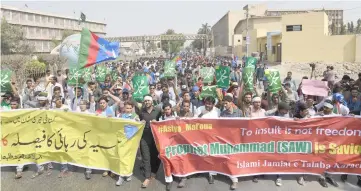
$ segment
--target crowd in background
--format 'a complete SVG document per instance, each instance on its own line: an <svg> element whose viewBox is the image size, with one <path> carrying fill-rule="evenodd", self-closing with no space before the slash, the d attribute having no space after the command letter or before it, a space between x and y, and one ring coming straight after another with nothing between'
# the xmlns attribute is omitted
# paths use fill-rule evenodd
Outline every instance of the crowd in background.
<svg viewBox="0 0 361 191"><path fill-rule="evenodd" d="M164 58L142 58L136 61L124 62L108 62L106 66L117 72L117 79L112 78L110 74L106 76L104 82L95 81L95 71L91 81L85 82L79 81L79 84L74 86L68 85L69 70L58 70L54 75L48 70L43 78L27 79L24 89L17 89L15 80L11 83L12 91L1 95L1 110L26 109L31 108L52 109L86 113L104 116L131 119L145 122L145 127L140 144L140 152L142 156L142 171L145 177L142 187L146 188L154 178L161 163L158 157L158 153L150 128L150 122L179 118L218 118L225 117L240 118L244 117L251 118L275 116L299 120L316 116L361 115L361 72L356 80L345 75L338 82L332 66L326 68L322 81L327 81L329 89L329 95L324 97L302 94L302 83L297 84L290 70L284 78L281 91L272 93L268 89L268 80L264 73L267 67L264 63L260 62L255 66L254 91L246 91L242 79L242 73L245 59L240 63L229 57L206 57L190 55L183 55L181 63L176 66L177 76L173 78L164 78ZM228 66L231 68L229 88L225 89L218 88L216 97L200 97L203 87L207 85L216 85L216 81L205 84L200 73L202 67L214 67L218 65ZM149 95L145 95L143 101L139 102L132 98L133 88L132 79L134 75L147 75L149 86ZM328 183L334 186L339 185L327 172L324 176L320 176L319 181L323 187L327 187ZM116 184L120 185L125 181L130 181L131 177L119 177ZM233 190L237 188L238 179L231 177L232 182L231 189ZM67 176L69 169L64 164L60 176ZM282 176L278 175L275 182L277 186L282 186ZM178 187L185 187L187 178L181 178ZM20 178L24 167L19 167L15 178ZM304 176L298 176L297 181L300 185L304 185ZM43 172L45 167L39 165L36 176ZM91 169L86 169L86 178L91 179ZM209 174L209 183L214 183L214 174ZM348 175L342 175L341 180L346 181ZM258 183L259 176L254 176L253 181ZM357 184L361 187L361 180L359 176ZM103 177L112 173L104 172ZM304 76L304 80L312 77ZM48 170L53 168L50 164Z"/></svg>

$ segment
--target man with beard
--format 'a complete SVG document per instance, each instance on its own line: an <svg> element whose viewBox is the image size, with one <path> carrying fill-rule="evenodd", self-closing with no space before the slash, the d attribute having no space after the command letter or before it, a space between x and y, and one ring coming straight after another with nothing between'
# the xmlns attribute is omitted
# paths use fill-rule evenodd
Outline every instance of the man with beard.
<svg viewBox="0 0 361 191"><path fill-rule="evenodd" d="M220 117L234 118L238 118L243 117L242 113L243 112L238 109L233 107L233 100L232 96L226 95L223 101L224 107L224 111L221 112ZM238 182L238 178L236 177L230 177L232 181L232 184L230 188L231 190L235 190L237 187Z"/></svg>
<svg viewBox="0 0 361 191"><path fill-rule="evenodd" d="M238 104L240 108L243 112L243 116L248 117L250 117L251 111L252 97L252 93L250 92L246 92L243 97L243 99L239 99L238 102Z"/></svg>
<svg viewBox="0 0 361 191"><path fill-rule="evenodd" d="M355 115L360 115L361 109L361 100L359 94L359 92L357 88L351 88L351 96L348 100L347 103L348 109L349 107L350 113L351 113Z"/></svg>
<svg viewBox="0 0 361 191"><path fill-rule="evenodd" d="M161 162L158 156L158 152L151 130L150 121L159 121L161 114L161 110L153 106L153 100L151 95L146 95L144 98L144 106L141 110L139 116L140 120L144 121L145 125L142 137L140 143L140 149L142 156L142 169L144 173L145 179L142 184L142 188L147 188L150 182L155 179L155 177Z"/></svg>
<svg viewBox="0 0 361 191"><path fill-rule="evenodd" d="M211 97L205 97L204 100L204 106L199 107L196 112L195 117L204 118L210 118L215 119L219 117L220 115L220 111L218 108L214 107L215 105L215 98ZM214 184L214 178L213 176L217 174L215 173L209 173L209 180L208 178L209 184Z"/></svg>

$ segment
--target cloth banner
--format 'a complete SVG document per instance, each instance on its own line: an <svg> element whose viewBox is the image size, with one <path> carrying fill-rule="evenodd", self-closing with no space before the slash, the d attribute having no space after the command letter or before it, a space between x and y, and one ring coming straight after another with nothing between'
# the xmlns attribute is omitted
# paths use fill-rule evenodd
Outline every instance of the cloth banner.
<svg viewBox="0 0 361 191"><path fill-rule="evenodd" d="M143 100L144 95L149 94L148 81L148 80L147 76L134 76L132 80L133 85L134 87L134 91L132 95L133 98L138 102L142 102Z"/></svg>
<svg viewBox="0 0 361 191"><path fill-rule="evenodd" d="M96 65L96 72L95 70L96 80L98 82L104 82L105 80L106 74L107 76L108 71L107 67L106 67L102 65L98 65L97 67Z"/></svg>
<svg viewBox="0 0 361 191"><path fill-rule="evenodd" d="M248 57L245 64L246 69L247 67L251 67L255 68L257 63L257 58L252 57Z"/></svg>
<svg viewBox="0 0 361 191"><path fill-rule="evenodd" d="M8 69L4 70L0 70L1 79L0 80L0 87L1 85L0 89L2 93L8 92L12 92L11 85L10 86L12 75L12 71Z"/></svg>
<svg viewBox="0 0 361 191"><path fill-rule="evenodd" d="M324 172L342 174L361 174L361 118L351 117L318 117L297 121L272 117L274 118L243 119L223 118L217 119L193 119L171 120L160 122L152 122L151 127L165 170L166 182L172 181L172 176L183 177L198 173L214 172L234 177L247 176L259 174L323 174Z"/></svg>
<svg viewBox="0 0 361 191"><path fill-rule="evenodd" d="M327 81L314 80L304 79L302 81L302 85L301 89L303 94L315 96L320 96L324 97L328 96L328 89L329 89L327 85Z"/></svg>
<svg viewBox="0 0 361 191"><path fill-rule="evenodd" d="M245 90L253 90L254 85L254 81L255 69L254 67L245 67L242 72L242 78L244 79L242 79L244 83L244 86Z"/></svg>
<svg viewBox="0 0 361 191"><path fill-rule="evenodd" d="M203 67L202 69L201 67L200 74L200 75L203 79L203 83L212 83L214 79L214 69L211 67Z"/></svg>
<svg viewBox="0 0 361 191"><path fill-rule="evenodd" d="M164 70L164 77L175 77L176 73L176 68L175 70L176 64L174 61L165 61Z"/></svg>
<svg viewBox="0 0 361 191"><path fill-rule="evenodd" d="M86 114L71 112L48 110L18 110L0 112L2 137L1 143L1 166L13 166L31 164L42 164L50 162L65 163L86 168L102 170L109 170L119 175L128 176L132 174L136 155L140 139L142 136L144 125L138 122L128 120L113 118L109 118Z"/></svg>
<svg viewBox="0 0 361 191"><path fill-rule="evenodd" d="M217 97L216 86L203 86L202 89L202 91L200 95L200 99L202 99L206 97L210 97L208 96L216 98Z"/></svg>
<svg viewBox="0 0 361 191"><path fill-rule="evenodd" d="M282 89L281 78L280 79L280 74L278 70L268 69L266 70L265 71L265 75L268 81L268 90L272 93L278 92L278 91Z"/></svg>
<svg viewBox="0 0 361 191"><path fill-rule="evenodd" d="M228 88L230 84L230 67L226 66L216 66L216 74L217 86L220 88Z"/></svg>
<svg viewBox="0 0 361 191"><path fill-rule="evenodd" d="M82 82L87 82L91 81L92 68L85 68L81 69L75 66L74 66L69 69L69 74L68 85L73 85L82 84ZM81 80L82 79L84 80Z"/></svg>

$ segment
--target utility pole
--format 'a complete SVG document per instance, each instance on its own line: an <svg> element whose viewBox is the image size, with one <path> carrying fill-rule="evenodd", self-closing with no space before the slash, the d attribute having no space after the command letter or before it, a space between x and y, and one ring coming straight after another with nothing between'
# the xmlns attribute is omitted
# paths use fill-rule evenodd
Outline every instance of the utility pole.
<svg viewBox="0 0 361 191"><path fill-rule="evenodd" d="M171 60L171 55L170 51L171 49L170 45L170 41L168 41L168 51L169 57Z"/></svg>
<svg viewBox="0 0 361 191"><path fill-rule="evenodd" d="M247 5L246 14L246 57L248 58L249 43L248 40L249 42L249 34L248 29L249 25L248 27L249 12L248 6Z"/></svg>

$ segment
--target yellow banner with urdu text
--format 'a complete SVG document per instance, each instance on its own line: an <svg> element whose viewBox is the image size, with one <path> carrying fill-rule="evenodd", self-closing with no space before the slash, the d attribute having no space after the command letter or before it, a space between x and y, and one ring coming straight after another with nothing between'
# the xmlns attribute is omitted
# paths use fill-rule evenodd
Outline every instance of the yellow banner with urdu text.
<svg viewBox="0 0 361 191"><path fill-rule="evenodd" d="M42 164L50 162L66 163L86 168L104 170L109 170L121 176L128 176L132 174L137 151L144 127L143 123L123 119L102 117L89 114L50 110L33 110L2 111L0 114L1 120L1 166L16 166L20 164Z"/></svg>

